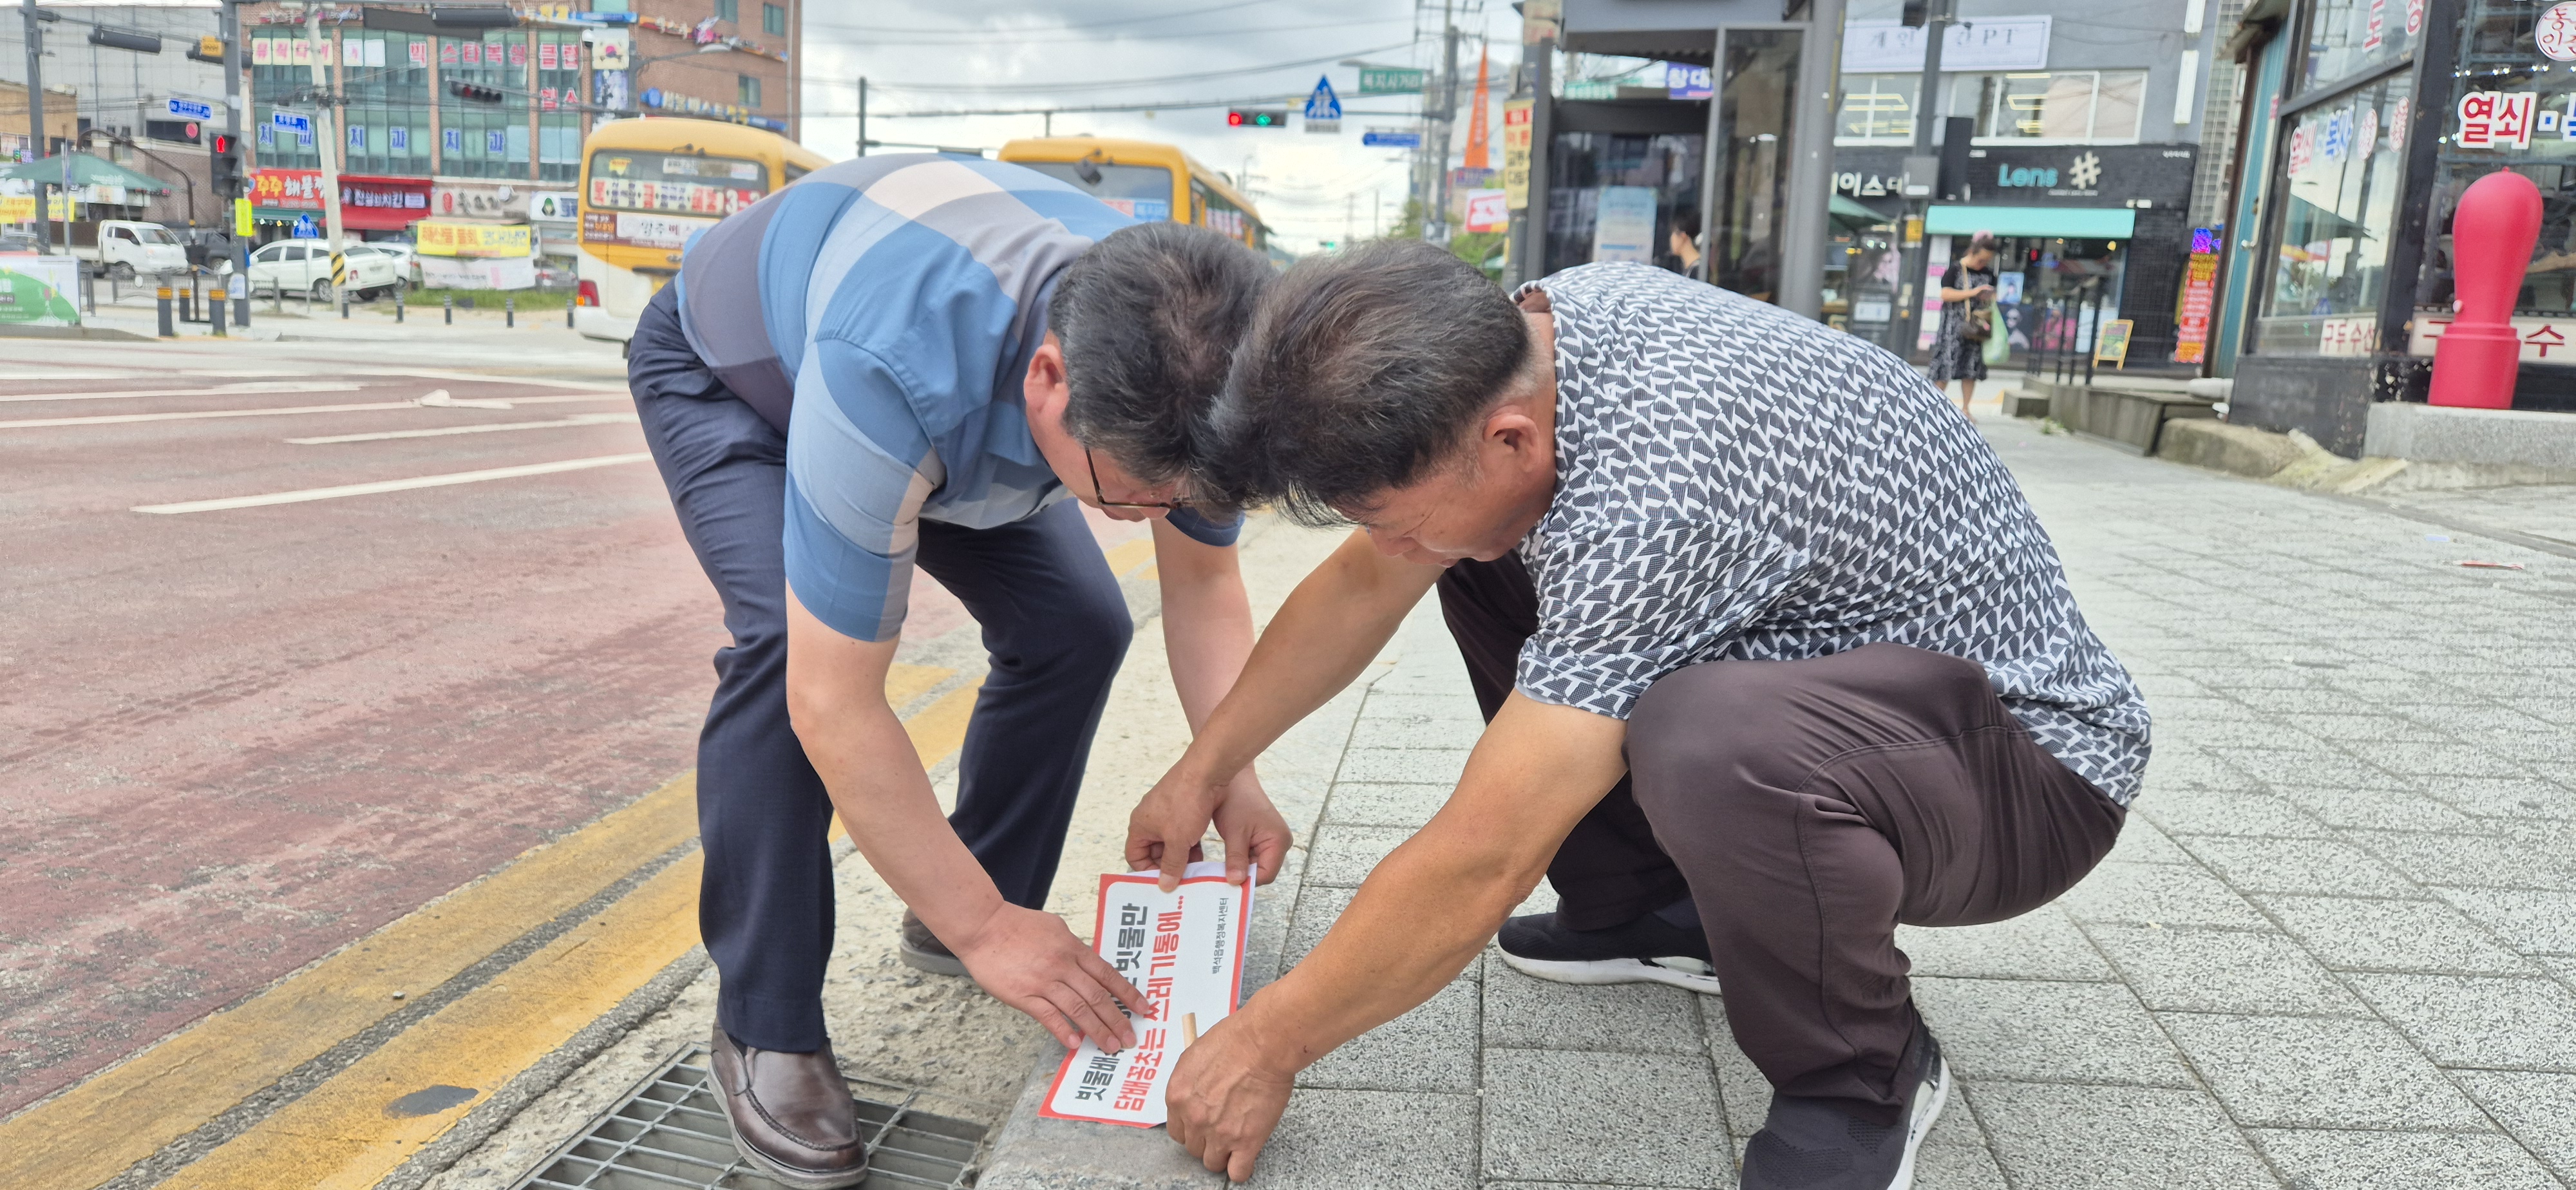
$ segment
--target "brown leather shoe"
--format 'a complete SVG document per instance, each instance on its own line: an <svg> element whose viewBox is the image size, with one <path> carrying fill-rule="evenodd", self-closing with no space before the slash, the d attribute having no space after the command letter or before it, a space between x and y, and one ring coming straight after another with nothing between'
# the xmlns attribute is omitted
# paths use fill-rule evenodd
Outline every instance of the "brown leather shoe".
<svg viewBox="0 0 2576 1190"><path fill-rule="evenodd" d="M763 1173L793 1190L829 1190L857 1185L868 1176L868 1162L853 1099L828 1047L810 1054L760 1050L739 1045L719 1026L713 1030L711 1049L714 1075L721 1088L738 1153Z"/></svg>

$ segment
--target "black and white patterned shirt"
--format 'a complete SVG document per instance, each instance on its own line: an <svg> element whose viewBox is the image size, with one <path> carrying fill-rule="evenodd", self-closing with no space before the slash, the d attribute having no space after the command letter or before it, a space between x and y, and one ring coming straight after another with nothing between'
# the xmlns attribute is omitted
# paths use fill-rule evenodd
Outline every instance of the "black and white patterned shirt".
<svg viewBox="0 0 2576 1190"><path fill-rule="evenodd" d="M1834 654L1878 641L1904 644L1981 663L1998 695L2043 747L2123 806L2135 796L2148 755L2149 715L2136 685L2083 621L2050 540L1999 458L1943 397L1896 357L1870 344L1761 302L1641 264L1579 266L1536 282L1555 310L1558 489L1548 511L1518 547L1538 586L1541 624L1520 655L1517 686L1531 698L1624 719L1652 682L1684 666L1717 659L1790 660Z"/></svg>

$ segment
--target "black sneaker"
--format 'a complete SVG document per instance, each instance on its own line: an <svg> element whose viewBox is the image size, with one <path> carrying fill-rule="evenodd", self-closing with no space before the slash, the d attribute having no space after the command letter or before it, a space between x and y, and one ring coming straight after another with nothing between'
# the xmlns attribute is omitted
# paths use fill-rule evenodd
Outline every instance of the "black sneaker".
<svg viewBox="0 0 2576 1190"><path fill-rule="evenodd" d="M1497 941L1507 965L1537 978L1573 984L1662 983L1709 995L1719 994L1719 985L1710 968L1708 943L1702 929L1672 925L1653 913L1606 931L1575 931L1559 925L1556 913L1511 917L1498 932Z"/></svg>
<svg viewBox="0 0 2576 1190"><path fill-rule="evenodd" d="M1951 1082L1938 1045L1926 1028L1918 1027L1914 1044L1910 1045L1899 1078L1913 1081L1904 1118L1895 1125L1875 1124L1848 1113L1838 1101L1774 1095L1766 1123L1747 1145L1740 1180L1741 1190L1909 1190L1913 1182L1917 1152L1945 1104Z"/></svg>
<svg viewBox="0 0 2576 1190"><path fill-rule="evenodd" d="M968 976L967 968L946 945L942 943L914 913L908 909L903 916L899 935L898 958L904 965L930 973L957 976Z"/></svg>

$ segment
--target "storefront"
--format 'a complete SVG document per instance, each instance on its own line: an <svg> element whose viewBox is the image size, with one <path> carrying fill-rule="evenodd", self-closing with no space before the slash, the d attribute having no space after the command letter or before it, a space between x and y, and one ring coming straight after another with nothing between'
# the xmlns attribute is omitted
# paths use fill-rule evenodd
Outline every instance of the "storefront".
<svg viewBox="0 0 2576 1190"><path fill-rule="evenodd" d="M2269 430L2301 429L2340 454L2358 454L2373 401L2425 399L2434 344L2451 311L2451 207L2468 182L2505 168L2533 178L2544 197L2544 223L2515 311L2526 340L2516 408L2576 409L2576 366L2561 362L2576 327L2576 87L2576 6L2497 0L2376 0L2352 4L2300 0L2248 8L2275 21L2268 43L2246 47L2255 63L2254 111L2276 108L2263 173L2245 175L2236 208L2260 222L2251 252L2241 259L2242 315L2221 324L2236 352L2231 420Z"/></svg>
<svg viewBox="0 0 2576 1190"><path fill-rule="evenodd" d="M2192 241L2186 215L2198 147L2187 144L1972 147L1962 202L1931 205L1925 217L1929 277L1937 278L1974 233L1987 232L1999 237L1997 310L2015 354L2088 343L2098 322L2125 318L2133 322L2130 362L2154 367L2174 354L2176 306ZM1894 309L1902 261L1895 235L1838 217L1829 256L1847 259L1848 330L1882 342ZM1842 148L1834 158L1836 197L1881 215L1880 229L1901 226L1902 202L1897 187L1906 149ZM1926 350L1939 323L1937 285L1928 284L1914 347Z"/></svg>

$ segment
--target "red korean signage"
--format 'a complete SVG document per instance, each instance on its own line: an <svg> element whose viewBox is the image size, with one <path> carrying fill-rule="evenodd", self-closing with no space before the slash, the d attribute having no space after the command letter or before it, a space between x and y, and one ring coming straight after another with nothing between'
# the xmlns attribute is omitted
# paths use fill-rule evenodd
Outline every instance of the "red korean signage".
<svg viewBox="0 0 2576 1190"><path fill-rule="evenodd" d="M325 204L321 171L312 169L260 168L252 171L250 197L255 206L288 210L323 211Z"/></svg>
<svg viewBox="0 0 2576 1190"><path fill-rule="evenodd" d="M399 230L429 215L431 181L427 178L388 177L344 174L341 178L343 227L365 230Z"/></svg>

